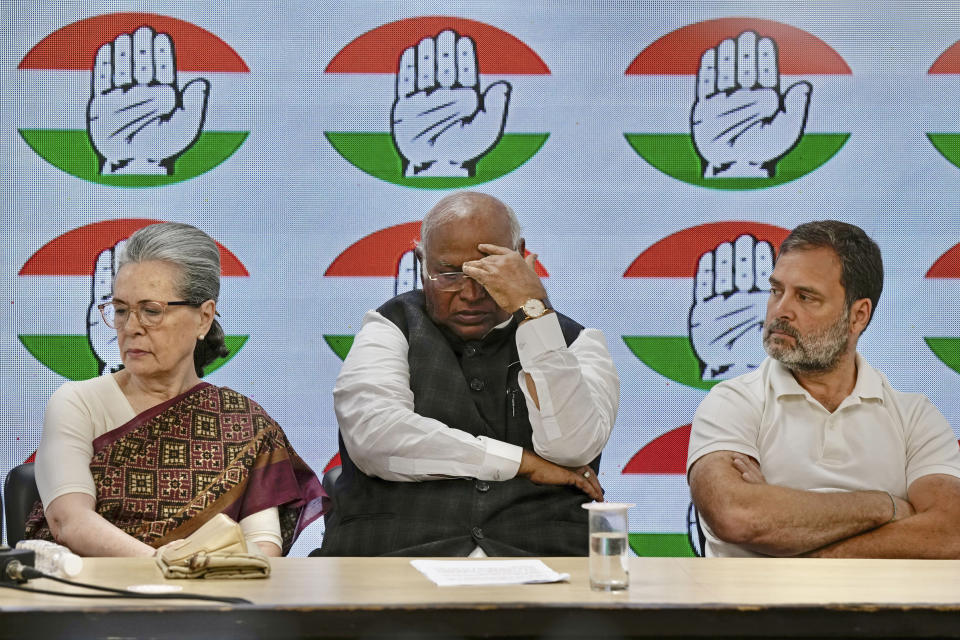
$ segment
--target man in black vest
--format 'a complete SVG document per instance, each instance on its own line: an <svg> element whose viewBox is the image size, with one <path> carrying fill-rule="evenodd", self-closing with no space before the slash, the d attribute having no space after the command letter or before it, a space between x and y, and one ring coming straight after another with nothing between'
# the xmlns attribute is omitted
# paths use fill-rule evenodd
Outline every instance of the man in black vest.
<svg viewBox="0 0 960 640"><path fill-rule="evenodd" d="M535 268L536 255L526 256L517 218L508 206L487 194L462 192L446 196L425 216L418 253L423 289L401 294L366 315L334 388L343 472L338 481L320 555L418 555L453 556L586 555L588 534L584 502L603 499L597 476L601 451L614 425L619 399L619 381L601 331L585 328L552 309Z"/></svg>

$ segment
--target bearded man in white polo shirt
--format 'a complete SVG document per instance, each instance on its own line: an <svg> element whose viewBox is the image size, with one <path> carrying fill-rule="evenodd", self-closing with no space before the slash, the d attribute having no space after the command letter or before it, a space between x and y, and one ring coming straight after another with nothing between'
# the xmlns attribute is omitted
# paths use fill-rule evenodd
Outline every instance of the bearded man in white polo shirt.
<svg viewBox="0 0 960 640"><path fill-rule="evenodd" d="M883 268L879 247L860 228L834 220L799 225L782 243L772 275L762 342L769 356L756 370L716 385L698 408L693 422L687 466L688 479L706 539L705 556L782 556L960 558L960 455L955 434L941 413L921 394L899 392L856 351L857 340L871 320L882 290Z"/></svg>

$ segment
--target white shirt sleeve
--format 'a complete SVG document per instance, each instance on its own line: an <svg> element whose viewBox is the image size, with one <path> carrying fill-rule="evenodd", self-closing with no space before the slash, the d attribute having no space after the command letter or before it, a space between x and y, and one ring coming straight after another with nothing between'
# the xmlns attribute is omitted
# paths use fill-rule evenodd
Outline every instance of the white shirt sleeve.
<svg viewBox="0 0 960 640"><path fill-rule="evenodd" d="M957 439L949 423L936 407L922 394L911 394L914 401L906 412L907 423L906 428L906 482L908 486L921 477L932 474L944 474L960 477L960 449L957 445Z"/></svg>
<svg viewBox="0 0 960 640"><path fill-rule="evenodd" d="M516 341L522 368L519 384L524 394L533 433L534 451L542 457L563 466L577 466L589 463L600 453L608 440L616 419L619 401L619 378L602 333L595 329L584 329L568 349L556 313L551 313L525 322L517 328ZM534 403L526 384L524 372L531 377L536 388L539 408Z"/></svg>
<svg viewBox="0 0 960 640"><path fill-rule="evenodd" d="M252 514L239 521L249 551L258 551L255 542L272 542L282 549L282 541L278 507L274 506Z"/></svg>
<svg viewBox="0 0 960 640"><path fill-rule="evenodd" d="M37 452L35 475L42 502L46 507L59 496L69 493L84 493L96 498L96 487L89 467L93 454L93 440L133 418L135 413L111 374L79 382L66 382L53 394L47 403L41 439Z"/></svg>
<svg viewBox="0 0 960 640"><path fill-rule="evenodd" d="M715 451L732 451L744 454L759 460L760 454L757 441L762 413L760 408L762 400L750 398L749 391L738 382L726 381L714 387L702 401L694 415L689 444L686 469L688 474L692 465L700 458Z"/></svg>
<svg viewBox="0 0 960 640"><path fill-rule="evenodd" d="M414 399L409 380L408 344L404 335L394 324L375 311L369 311L338 376L333 392L335 409L341 434L350 457L360 470L369 475L392 481L418 481L456 477L475 478L483 480L506 480L516 476L522 454L522 447L482 436L477 436L414 412Z"/></svg>
<svg viewBox="0 0 960 640"><path fill-rule="evenodd" d="M96 498L96 488L89 467L93 454L93 431L92 418L85 403L73 385L65 384L55 391L47 403L41 439L36 458L35 476L41 500L45 507L58 497L68 493L82 493Z"/></svg>

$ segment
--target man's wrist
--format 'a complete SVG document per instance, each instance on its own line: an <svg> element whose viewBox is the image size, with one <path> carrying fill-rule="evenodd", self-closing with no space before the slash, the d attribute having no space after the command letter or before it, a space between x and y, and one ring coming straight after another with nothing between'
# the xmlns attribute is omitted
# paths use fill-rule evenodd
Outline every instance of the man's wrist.
<svg viewBox="0 0 960 640"><path fill-rule="evenodd" d="M518 325L523 323L531 319L538 319L554 311L547 296L535 297L526 298L523 303L511 313L516 320Z"/></svg>
<svg viewBox="0 0 960 640"><path fill-rule="evenodd" d="M892 494L888 490L885 492L889 498L890 502L892 506L892 514L889 520L884 524L888 524L895 521L897 519L898 511L896 502Z"/></svg>

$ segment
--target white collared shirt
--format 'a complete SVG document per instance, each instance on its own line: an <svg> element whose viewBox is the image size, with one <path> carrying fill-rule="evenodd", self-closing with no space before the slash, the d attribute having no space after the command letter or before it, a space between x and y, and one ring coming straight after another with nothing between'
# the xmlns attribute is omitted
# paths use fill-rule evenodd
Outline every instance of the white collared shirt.
<svg viewBox="0 0 960 640"><path fill-rule="evenodd" d="M366 474L393 481L418 481L456 477L498 481L516 477L522 454L522 447L483 436L478 436L414 412L414 398L409 384L408 342L398 327L374 310L367 313L334 386L334 403L341 434L353 462ZM516 339L522 371L520 379L533 433L534 450L539 456L566 467L587 464L601 452L611 433L619 404L619 379L602 333L595 329L584 329L570 347L566 346L556 314L524 322L517 330ZM523 371L532 376L541 408L535 406L523 381Z"/></svg>
<svg viewBox="0 0 960 640"><path fill-rule="evenodd" d="M717 385L701 403L693 420L687 465L687 472L696 460L711 452L725 450L743 453L758 460L767 483L803 490L820 491L882 490L905 499L909 485L922 476L939 473L960 477L960 449L950 424L923 394L898 392L892 388L886 378L857 353L857 381L851 394L831 414L803 388L781 362L768 357L757 370ZM704 526L708 541L708 555L731 556L760 556L718 539Z"/></svg>

